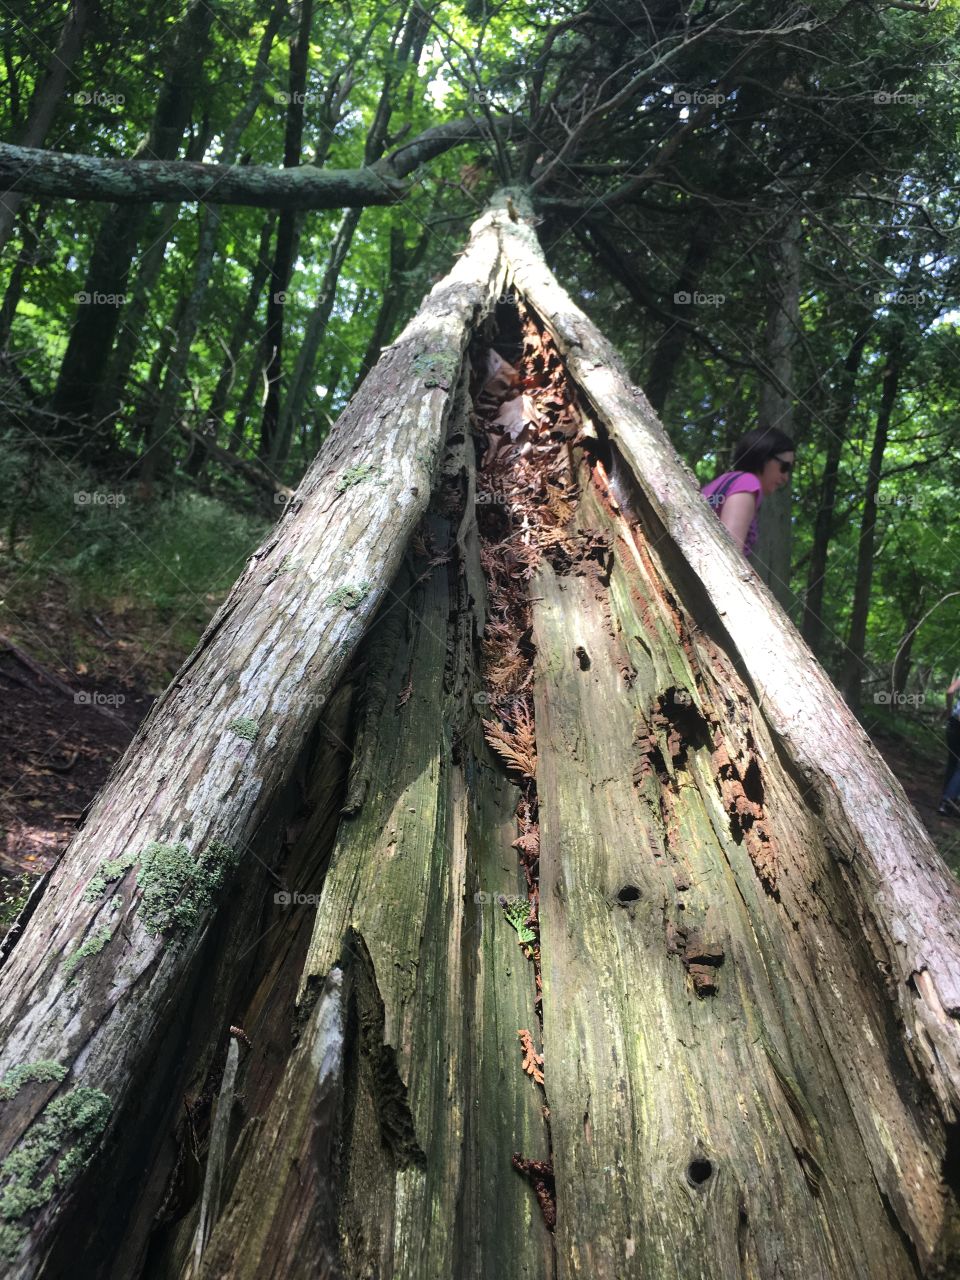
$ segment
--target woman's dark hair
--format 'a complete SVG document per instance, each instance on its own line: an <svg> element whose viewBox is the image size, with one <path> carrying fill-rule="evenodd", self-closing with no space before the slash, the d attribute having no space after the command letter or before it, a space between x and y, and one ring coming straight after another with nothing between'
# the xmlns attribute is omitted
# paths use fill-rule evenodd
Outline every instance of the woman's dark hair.
<svg viewBox="0 0 960 1280"><path fill-rule="evenodd" d="M795 445L792 439L783 432L773 427L761 427L753 430L744 435L735 448L731 469L759 474L767 462L772 456L785 452L795 452Z"/></svg>

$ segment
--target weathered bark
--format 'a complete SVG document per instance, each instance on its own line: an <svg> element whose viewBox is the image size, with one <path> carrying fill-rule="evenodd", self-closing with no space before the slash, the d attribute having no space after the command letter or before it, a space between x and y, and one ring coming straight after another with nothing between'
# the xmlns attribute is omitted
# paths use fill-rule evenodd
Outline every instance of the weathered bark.
<svg viewBox="0 0 960 1280"><path fill-rule="evenodd" d="M212 203L282 209L306 210L392 204L407 194L406 185L386 168L339 170L302 166L289 172L265 166L232 166L225 171L218 164L176 161L160 164L145 160L119 160L48 151L0 144L0 181L10 190L51 198L80 199L109 202L121 205L167 201ZM464 139L460 133L446 145L455 145Z"/></svg>
<svg viewBox="0 0 960 1280"><path fill-rule="evenodd" d="M457 120L433 127L399 148L375 166L347 170L317 169L305 165L289 172L264 166L238 166L224 173L219 165L177 161L117 160L26 148L0 143L0 184L8 190L52 198L81 199L123 204L163 201L209 202L279 209L324 209L392 204L410 194L403 180L418 167L450 149L482 136L482 130L471 120ZM506 133L521 131L517 119L498 120L498 127Z"/></svg>
<svg viewBox="0 0 960 1280"><path fill-rule="evenodd" d="M768 285L769 296L764 342L763 376L760 386L758 422L760 426L777 428L792 438L794 433L795 376L794 359L800 328L801 227L799 214L795 210L785 214L769 256L773 276ZM754 558L757 572L783 606L788 609L794 600L790 584L792 531L789 486L766 498Z"/></svg>
<svg viewBox="0 0 960 1280"><path fill-rule="evenodd" d="M718 648L714 678L697 662L704 686L715 688L721 739L710 787L701 788L709 815L719 793L726 819L709 818L722 844L729 835L747 860L741 876L722 854L722 877L700 867L690 883L704 887L702 943L715 941L714 919L706 913L730 870L752 920L746 937L747 964L734 946L739 1034L753 1040L761 1030L783 1096L773 1111L784 1131L777 1140L759 1117L747 1121L735 1098L742 1071L729 1060L736 1036L716 1005L716 1056L690 1077L687 1054L671 1057L670 1038L651 1037L652 1045L666 1044L661 1090L680 1072L697 1131L674 1127L674 1112L651 1113L650 1084L625 1087L642 1105L643 1155L654 1161L667 1134L674 1165L670 1211L646 1199L648 1216L627 1222L635 1248L669 1259L664 1269L636 1274L736 1274L736 1242L746 1229L740 1210L721 1212L728 1185L716 1178L714 1195L684 1191L683 1145L692 1164L699 1136L709 1157L713 1119L722 1152L743 1123L757 1124L757 1151L792 1145L796 1155L794 1215L763 1223L745 1205L748 1254L771 1257L775 1246L761 1237L768 1230L778 1242L779 1266L789 1274L876 1275L864 1258L877 1238L889 1244L882 1274L929 1274L956 1245L955 1188L950 1172L960 1084L958 890L898 785L784 614L703 506L642 396L630 387L613 350L543 269L526 229L508 223L504 240L516 287L547 321L588 401L609 432L619 484L614 497L665 565L666 604L681 607L670 677L690 671L680 653L688 636L696 653ZM548 1074L555 1152L567 1152L568 1206L582 1199L578 1155L588 1158L581 1118L586 1099L609 1099L625 1057L598 1052L594 1069L567 1067L577 1102L562 1112L576 1146L565 1148ZM545 1052L549 1063L551 1010L566 1018L558 1043L570 1046L573 1016L565 988L549 1000L550 933L546 914L543 927ZM692 855L707 829L690 815L672 818L668 807L669 848ZM674 1253L673 1237L688 1212L700 1238L695 1255ZM815 1091L820 1044L829 1044L836 1081L826 1096ZM585 1264L587 1244L596 1274L596 1241L570 1234L570 1274ZM791 1262L800 1212L811 1225L798 1252L809 1250L807 1269ZM749 711L743 719L729 705L740 668ZM777 993L778 1016L746 975L751 970ZM831 1133L838 1123L861 1157L840 1174L849 1154ZM595 1046L618 1025L602 1016L585 1042ZM816 1146L828 1140L830 1173L821 1180ZM622 1184L600 1203L618 1216ZM617 990L598 976L583 986L591 993ZM645 921L660 913L662 897L646 898ZM718 1099L717 1061L722 1062L728 1101ZM915 1182L904 1174L910 1149L919 1171ZM732 940L740 930L716 900ZM564 1169L557 1163L558 1206L563 1204ZM605 957L620 955L606 926ZM696 736L680 714L680 741ZM625 972L647 975L647 956ZM623 1238L607 1270L617 1275ZM742 1180L756 1155L747 1154L739 1167ZM636 852L629 865L642 871L643 855ZM589 894L569 908L589 909Z"/></svg>
<svg viewBox="0 0 960 1280"><path fill-rule="evenodd" d="M174 1177L170 1135L187 1082L216 1095L231 1019L239 1017L253 1042L237 1082L246 1102L223 1181L225 1206L200 1256L201 1277L274 1275L738 1278L746 1275L868 1280L954 1274L958 1252L954 1129L960 1097L960 895L895 781L769 591L734 548L613 351L548 272L531 226L496 211L476 224L470 246L344 413L299 493L302 504L267 541L147 724L55 874L0 973L0 1066L12 1097L0 1110L0 1151L17 1150L78 1087L101 1090L113 1102L107 1129L90 1135L91 1165L15 1220L29 1229L10 1274L56 1275L67 1257L89 1275L137 1276L158 1204L166 1207L148 1255L149 1275L184 1276L208 1229L199 1168L188 1178L190 1143ZM468 334L508 284L554 336L582 411L582 430L552 447L567 467L567 492L533 486L521 515L570 510L553 533L569 558L530 560L528 542L490 540L508 524L477 475L466 377L449 405ZM542 1085L521 1069L517 1029L537 1034L535 983L495 898L523 887L515 837L518 791L480 738L476 648L506 616L483 576L496 561L532 614L516 651L530 667L516 695L534 702L539 816L538 962L542 970ZM210 839L257 852L280 882L242 860L228 901L216 887L166 952L145 927L158 904L147 858L120 878L123 929L76 961L78 991L66 986L62 953L111 919L108 893L88 905L82 892L103 862L157 840L211 854ZM296 759L314 698L326 698L320 726L354 746ZM279 868L273 841L292 813L286 787L298 775L310 805L288 834L289 863ZM295 893L316 894L316 917L296 908ZM118 1256L116 1222L129 1224Z"/></svg>
<svg viewBox="0 0 960 1280"><path fill-rule="evenodd" d="M73 0L62 28L45 77L37 86L31 101L27 119L18 141L22 147L37 148L45 139L58 108L63 103L68 77L83 46L86 29L97 17L99 10L99 0ZM2 254L11 234L23 197L20 193L8 190L0 192L0 254Z"/></svg>

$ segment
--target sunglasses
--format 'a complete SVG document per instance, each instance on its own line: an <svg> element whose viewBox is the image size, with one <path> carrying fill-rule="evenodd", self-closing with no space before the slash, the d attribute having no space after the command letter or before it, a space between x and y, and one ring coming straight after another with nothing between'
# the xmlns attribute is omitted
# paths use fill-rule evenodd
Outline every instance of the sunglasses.
<svg viewBox="0 0 960 1280"><path fill-rule="evenodd" d="M781 459L778 455L771 455L773 459L779 463L781 472L784 474L789 475L792 471L794 467L794 462Z"/></svg>

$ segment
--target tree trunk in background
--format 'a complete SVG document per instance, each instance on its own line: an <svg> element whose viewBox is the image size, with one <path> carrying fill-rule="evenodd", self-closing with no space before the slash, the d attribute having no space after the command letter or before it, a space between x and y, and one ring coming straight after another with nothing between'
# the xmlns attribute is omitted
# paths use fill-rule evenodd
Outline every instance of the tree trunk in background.
<svg viewBox="0 0 960 1280"><path fill-rule="evenodd" d="M865 667L864 658L874 562L877 509L877 496L893 407L896 399L902 367L903 334L898 329L893 337L883 370L881 395L864 493L858 548L855 586L845 653L842 686L847 703L855 713L859 713L861 705L861 679Z"/></svg>
<svg viewBox="0 0 960 1280"><path fill-rule="evenodd" d="M385 284L381 292L381 305L372 331L352 385L351 396L355 394L364 379L377 362L381 349L385 344L397 321L404 296L402 276L416 269L423 259L430 239L430 230L425 227L415 246L408 251L405 245L402 226L391 227L389 261Z"/></svg>
<svg viewBox="0 0 960 1280"><path fill-rule="evenodd" d="M330 248L327 265L317 300L311 311L297 357L288 392L281 406L278 425L270 453L271 466L282 466L289 453L295 422L305 405L310 379L334 304L339 277L360 219L362 209L345 209ZM422 11L415 5L412 17L404 7L398 19L390 52L390 66L384 78L377 108L365 142L363 163L366 167L374 164L385 152L390 120L399 86L409 66L418 64L428 28Z"/></svg>
<svg viewBox="0 0 960 1280"><path fill-rule="evenodd" d="M223 366L204 418L203 431L215 444L222 438L228 398L235 379L237 366L244 347L250 345L250 336L266 280L270 273L269 249L277 216L271 212L264 221L250 277L250 285L246 298L229 337ZM187 466L188 473L195 475L200 473L206 460L202 445L192 454Z"/></svg>
<svg viewBox="0 0 960 1280"><path fill-rule="evenodd" d="M68 80L73 66L82 49L87 28L96 22L99 12L99 0L72 0L71 4L45 77L37 86L31 100L26 124L17 144L27 147L39 147L44 141L57 111L63 104ZM21 193L7 191L0 193L0 256L4 250L12 232L17 214L24 198Z"/></svg>
<svg viewBox="0 0 960 1280"><path fill-rule="evenodd" d="M167 369L155 416L150 426L140 467L141 479L149 483L169 451L160 451L160 439L176 428L180 403L190 352L206 297L215 257L221 218L217 205L207 204L202 209L192 289L180 319L174 351ZM226 132L217 162L227 167L235 164L244 131L252 119L261 100L269 68L268 60L274 40L289 7L288 0L276 0L260 39L250 90L245 101Z"/></svg>
<svg viewBox="0 0 960 1280"><path fill-rule="evenodd" d="M286 294L295 262L298 237L299 214L285 208L279 214L275 249L269 287L266 327L263 339L263 364L265 372L265 397L263 407L259 453L263 459L270 459L279 424L280 382L282 371L282 347ZM298 29L289 43L288 103L285 134L283 164L285 168L298 167L301 161L304 110L313 8L313 0L297 0Z"/></svg>
<svg viewBox="0 0 960 1280"><path fill-rule="evenodd" d="M705 269L711 257L719 225L715 209L707 208L701 216L694 221L684 260L674 282L673 297L666 299L666 308L677 316L659 336L651 357L646 383L650 403L658 413L662 412L681 357L688 341L689 331L681 321L694 320L692 299L702 282Z"/></svg>
<svg viewBox="0 0 960 1280"><path fill-rule="evenodd" d="M124 306L117 337L90 416L95 424L114 421L122 410L128 394L132 367L140 351L153 339L159 340L159 318L152 314L156 306L155 283L164 263L166 250L180 216L181 205L168 204L161 207L155 218L146 224L143 238L148 246L137 258L137 269L129 299Z"/></svg>
<svg viewBox="0 0 960 1280"><path fill-rule="evenodd" d="M88 418L101 387L122 310L130 266L148 215L148 205L112 206L103 217L92 250L82 294L90 301L81 301L76 312L52 402L54 411L73 418ZM201 75L215 10L206 0L191 0L177 31L150 132L137 153L137 157L161 160L175 158L190 120L194 97L201 83Z"/></svg>
<svg viewBox="0 0 960 1280"><path fill-rule="evenodd" d="M143 241L148 247L136 256L137 269L130 298L122 309L118 334L91 415L93 421L98 427L110 420L114 424L128 396L131 369L139 352L154 333L163 342L151 310L155 305L153 288L164 263L167 246L180 218L181 205L169 202L145 225ZM187 158L199 158L204 154L212 136L212 129L208 126L191 140L186 149Z"/></svg>
<svg viewBox="0 0 960 1280"><path fill-rule="evenodd" d="M30 226L28 210L22 211L20 216L22 244L7 283L0 309L0 352L7 349L14 317L21 297L27 270L35 263L40 252L41 237L48 213L46 209L37 209L35 225Z"/></svg>
<svg viewBox="0 0 960 1280"><path fill-rule="evenodd" d="M341 270L352 243L362 210L349 209L344 212L333 238L324 275L318 294L318 300L311 310L297 355L288 393L282 402L278 429L273 439L269 460L271 466L282 468L289 453L294 425L303 412L318 353L334 303Z"/></svg>
<svg viewBox="0 0 960 1280"><path fill-rule="evenodd" d="M893 691L899 702L905 697L907 681L910 675L912 649L917 630L924 614L924 599L922 590L904 610L904 632L896 653L891 675L891 682Z"/></svg>
<svg viewBox="0 0 960 1280"><path fill-rule="evenodd" d="M729 541L614 351L549 273L518 191L523 221L513 222L502 197L342 416L297 495L148 719L30 913L0 972L0 1137L11 1278L333 1276L552 1278L913 1280L954 1273L960 1259L954 1141L960 1094L960 893L888 770L778 604ZM520 296L521 386L532 403L526 444L491 434L486 351L478 336L505 287Z"/></svg>
<svg viewBox="0 0 960 1280"><path fill-rule="evenodd" d="M832 534L840 462L850 416L855 403L856 381L867 339L874 325L873 317L856 334L845 360L826 419L826 455L813 534L804 604L802 631L805 640L816 653L820 654L824 625L823 614L828 550Z"/></svg>
<svg viewBox="0 0 960 1280"><path fill-rule="evenodd" d="M778 428L793 437L795 389L794 355L800 330L801 227L799 214L794 210L785 215L777 239L770 247L771 276L768 283L769 299L763 354L764 376L760 383L758 426ZM792 532L790 491L788 486L764 500L757 544L752 558L755 568L785 609L789 609L795 599L790 586Z"/></svg>

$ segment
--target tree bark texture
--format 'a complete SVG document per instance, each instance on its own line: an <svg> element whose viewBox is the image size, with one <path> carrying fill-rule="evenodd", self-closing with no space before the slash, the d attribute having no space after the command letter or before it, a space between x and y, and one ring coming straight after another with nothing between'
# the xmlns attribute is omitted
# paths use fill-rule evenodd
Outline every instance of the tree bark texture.
<svg viewBox="0 0 960 1280"><path fill-rule="evenodd" d="M364 383L279 524L142 730L33 910L0 975L0 1149L19 1158L2 1165L12 1276L54 1275L68 1257L81 1275L512 1277L824 1277L863 1280L955 1274L958 1258L955 1126L960 1085L960 895L900 789L788 619L710 511L616 353L550 275L517 194L477 223L467 251ZM231 1039L244 1043L218 1215L206 1243L205 1144L222 1151L222 1116L204 1138ZM490 409L489 314L505 285L523 299L517 329L498 341L520 353L519 395ZM201 901L191 879L165 898L156 843L185 846L202 871L223 846L242 851L239 865ZM70 1151L37 1156L66 1133Z"/></svg>
<svg viewBox="0 0 960 1280"><path fill-rule="evenodd" d="M209 202L278 209L310 210L393 204L410 193L404 179L418 167L455 146L482 137L480 128L470 120L457 120L428 129L375 165L346 170L321 169L306 164L290 171L263 166L224 166L173 160L119 159L85 156L0 143L0 188L50 198L93 200L123 205L162 201ZM518 132L518 121L507 119L496 122L502 131Z"/></svg>

